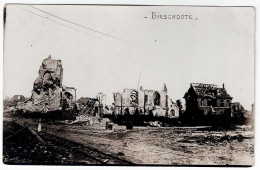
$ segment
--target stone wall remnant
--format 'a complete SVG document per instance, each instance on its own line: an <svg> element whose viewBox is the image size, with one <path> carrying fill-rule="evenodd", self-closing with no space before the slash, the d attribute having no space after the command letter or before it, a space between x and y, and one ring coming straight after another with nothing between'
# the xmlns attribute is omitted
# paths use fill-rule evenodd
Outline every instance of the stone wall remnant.
<svg viewBox="0 0 260 170"><path fill-rule="evenodd" d="M27 101L17 106L17 109L22 111L26 113L27 112L32 112L45 113L55 111L61 111L70 107L71 107L71 103L73 99L70 94L70 92L66 92L66 88L63 88L62 84L63 76L63 71L62 64L61 60L58 60L52 59L50 55L49 54L48 58L44 59L41 66L40 67L38 76L34 82L33 87L31 98ZM75 96L74 93L73 96Z"/></svg>

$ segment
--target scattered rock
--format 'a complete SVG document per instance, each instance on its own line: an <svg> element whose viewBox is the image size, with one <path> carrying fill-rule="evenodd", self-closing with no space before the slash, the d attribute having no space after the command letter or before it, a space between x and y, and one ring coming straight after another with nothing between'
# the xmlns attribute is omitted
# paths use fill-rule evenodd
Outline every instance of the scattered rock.
<svg viewBox="0 0 260 170"><path fill-rule="evenodd" d="M103 162L107 163L109 160L110 159L107 159L103 160Z"/></svg>
<svg viewBox="0 0 260 170"><path fill-rule="evenodd" d="M122 156L126 155L122 152L118 152L118 154L116 155Z"/></svg>

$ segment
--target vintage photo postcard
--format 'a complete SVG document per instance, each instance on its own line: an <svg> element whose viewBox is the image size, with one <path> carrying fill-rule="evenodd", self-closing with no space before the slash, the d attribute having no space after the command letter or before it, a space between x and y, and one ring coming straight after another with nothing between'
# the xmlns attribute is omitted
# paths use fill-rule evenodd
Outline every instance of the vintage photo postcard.
<svg viewBox="0 0 260 170"><path fill-rule="evenodd" d="M255 39L255 9L251 7L164 6L56 5L6 4L4 10L4 54L3 69L4 73L3 84L3 164L9 165L107 165L140 166L144 165L171 166L254 166L254 77Z"/></svg>

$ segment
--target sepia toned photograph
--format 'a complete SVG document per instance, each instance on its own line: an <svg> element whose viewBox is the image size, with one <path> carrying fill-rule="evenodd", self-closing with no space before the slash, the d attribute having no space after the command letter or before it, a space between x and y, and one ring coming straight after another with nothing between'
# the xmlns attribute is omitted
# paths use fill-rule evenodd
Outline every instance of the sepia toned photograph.
<svg viewBox="0 0 260 170"><path fill-rule="evenodd" d="M5 165L53 165L142 166L213 166L250 167L255 164L255 127L254 122L255 98L255 11L254 7L188 6L89 5L47 5L25 4L5 4L3 16L4 39L3 68L3 133L2 160Z"/></svg>

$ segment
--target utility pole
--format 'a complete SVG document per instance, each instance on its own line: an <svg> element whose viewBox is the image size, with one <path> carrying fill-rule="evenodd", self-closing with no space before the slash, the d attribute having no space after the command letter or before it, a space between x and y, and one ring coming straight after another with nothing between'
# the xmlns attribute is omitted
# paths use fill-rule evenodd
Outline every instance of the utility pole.
<svg viewBox="0 0 260 170"><path fill-rule="evenodd" d="M137 105L135 109L139 107L139 94L138 89L139 91L139 85L141 72L140 71L138 80L137 93ZM139 109L138 108L138 110L139 110Z"/></svg>
<svg viewBox="0 0 260 170"><path fill-rule="evenodd" d="M122 94L120 94L121 96L121 116L122 114L122 104L123 98Z"/></svg>
<svg viewBox="0 0 260 170"><path fill-rule="evenodd" d="M138 92L140 79L141 72L139 74L138 83L137 90Z"/></svg>
<svg viewBox="0 0 260 170"><path fill-rule="evenodd" d="M75 103L77 100L76 93L77 89L75 89Z"/></svg>
<svg viewBox="0 0 260 170"><path fill-rule="evenodd" d="M144 116L146 111L145 105L146 103L146 99L145 90L144 92Z"/></svg>
<svg viewBox="0 0 260 170"><path fill-rule="evenodd" d="M102 113L101 106L101 101L103 100L104 94L100 92L97 94L97 98L99 105L99 112L100 116L102 114L101 111Z"/></svg>

